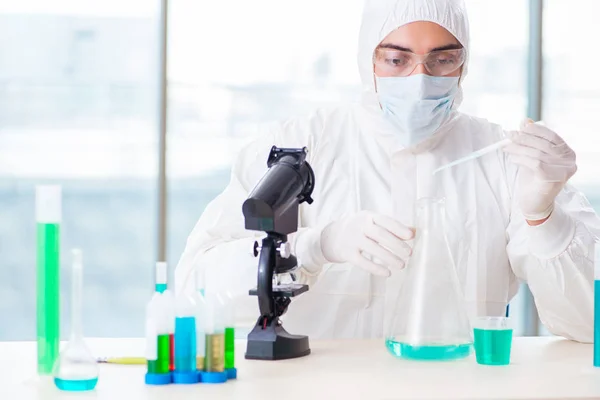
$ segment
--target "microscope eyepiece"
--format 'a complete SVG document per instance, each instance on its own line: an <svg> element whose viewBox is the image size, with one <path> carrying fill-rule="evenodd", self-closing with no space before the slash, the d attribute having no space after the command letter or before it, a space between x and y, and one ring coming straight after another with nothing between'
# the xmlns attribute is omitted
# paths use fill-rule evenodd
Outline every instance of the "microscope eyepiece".
<svg viewBox="0 0 600 400"><path fill-rule="evenodd" d="M315 179L313 170L306 161L307 149L292 149L278 148L274 146L271 150L267 163L268 170L244 203L242 208L245 219L245 228L250 230L270 232L285 235L296 231L298 224L298 206L303 202L312 203L311 195L313 191Z"/></svg>

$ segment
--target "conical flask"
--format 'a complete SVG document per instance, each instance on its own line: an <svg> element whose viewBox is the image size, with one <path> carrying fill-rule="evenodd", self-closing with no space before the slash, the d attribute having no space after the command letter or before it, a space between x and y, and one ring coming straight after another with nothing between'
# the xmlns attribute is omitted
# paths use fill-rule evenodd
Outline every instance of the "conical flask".
<svg viewBox="0 0 600 400"><path fill-rule="evenodd" d="M386 346L393 355L401 358L423 360L447 360L463 358L469 355L472 343L471 329L464 300L446 237L444 219L445 215L444 200L437 198L421 198L416 203L416 231L413 252L405 271L406 276L398 296L386 341Z"/></svg>

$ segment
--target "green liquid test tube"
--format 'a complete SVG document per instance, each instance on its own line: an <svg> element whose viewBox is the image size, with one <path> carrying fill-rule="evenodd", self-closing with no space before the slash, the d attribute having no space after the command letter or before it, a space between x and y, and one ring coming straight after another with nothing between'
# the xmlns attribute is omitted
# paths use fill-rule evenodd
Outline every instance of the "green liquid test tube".
<svg viewBox="0 0 600 400"><path fill-rule="evenodd" d="M168 334L157 335L157 355L156 359L147 361L148 373L157 374L168 374L170 371L170 338Z"/></svg>
<svg viewBox="0 0 600 400"><path fill-rule="evenodd" d="M169 308L171 304L168 298L167 299L163 293L155 292L146 307L146 349L147 371L145 375L145 383L151 385L163 385L172 383L172 375L170 371L171 347L170 329L172 322L172 312Z"/></svg>
<svg viewBox="0 0 600 400"><path fill-rule="evenodd" d="M221 294L220 297L222 304L224 315L224 327L225 325L224 334L225 342L224 346L225 358L225 368L228 372L229 379L237 377L237 373L235 369L235 322L234 301L230 293L226 291Z"/></svg>
<svg viewBox="0 0 600 400"><path fill-rule="evenodd" d="M50 185L36 187L37 252L37 365L38 375L48 375L52 373L54 364L59 355L60 321L59 316L60 304L59 300L60 290L59 268L60 264L60 233L61 211L61 186Z"/></svg>

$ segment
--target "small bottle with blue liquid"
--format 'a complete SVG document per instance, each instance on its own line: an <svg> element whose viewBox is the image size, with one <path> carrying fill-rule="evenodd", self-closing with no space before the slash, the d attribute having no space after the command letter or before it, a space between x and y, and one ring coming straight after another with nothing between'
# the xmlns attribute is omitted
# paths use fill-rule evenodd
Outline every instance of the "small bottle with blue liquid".
<svg viewBox="0 0 600 400"><path fill-rule="evenodd" d="M181 384L193 384L198 382L197 363L197 338L196 325L197 305L193 298L183 293L177 296L175 301L176 307L175 330L175 370L173 374L173 382Z"/></svg>

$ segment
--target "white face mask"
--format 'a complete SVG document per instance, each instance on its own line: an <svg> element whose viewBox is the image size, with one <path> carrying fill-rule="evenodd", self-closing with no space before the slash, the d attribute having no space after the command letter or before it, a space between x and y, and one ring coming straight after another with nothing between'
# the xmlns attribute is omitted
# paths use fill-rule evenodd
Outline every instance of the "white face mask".
<svg viewBox="0 0 600 400"><path fill-rule="evenodd" d="M436 77L423 74L417 74L406 77L375 77L377 86L378 98L385 117L396 129L400 140L405 147L410 147L432 136L441 125L448 120L451 108L458 89L459 77Z"/></svg>

